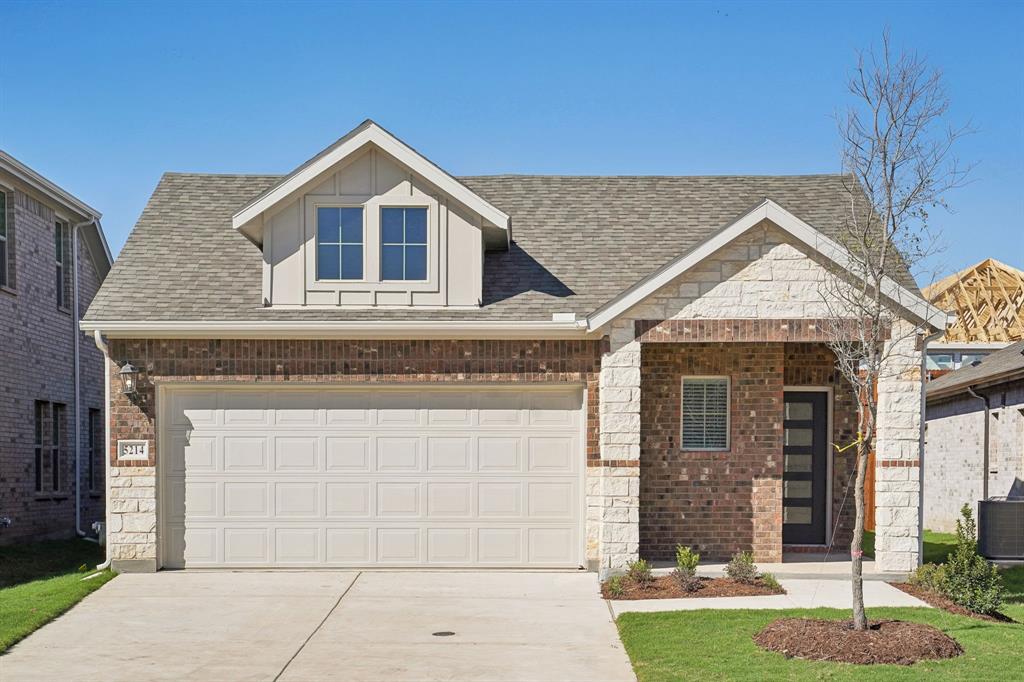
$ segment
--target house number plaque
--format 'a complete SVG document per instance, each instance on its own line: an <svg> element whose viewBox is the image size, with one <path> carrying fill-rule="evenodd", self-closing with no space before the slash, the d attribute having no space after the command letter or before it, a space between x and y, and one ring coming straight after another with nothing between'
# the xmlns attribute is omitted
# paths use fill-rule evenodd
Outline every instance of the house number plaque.
<svg viewBox="0 0 1024 682"><path fill-rule="evenodd" d="M149 443L145 440L118 440L117 447L118 460L148 460L149 456Z"/></svg>

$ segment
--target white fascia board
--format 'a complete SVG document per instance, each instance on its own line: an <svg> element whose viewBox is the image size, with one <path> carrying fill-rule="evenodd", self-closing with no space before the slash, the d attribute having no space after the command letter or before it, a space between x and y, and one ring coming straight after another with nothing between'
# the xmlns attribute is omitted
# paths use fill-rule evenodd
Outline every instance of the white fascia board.
<svg viewBox="0 0 1024 682"><path fill-rule="evenodd" d="M939 343L933 342L928 345L928 350L941 352L946 351L962 351L966 352L986 350L987 351L996 351L1011 345L1013 341L1003 342L968 342L943 342Z"/></svg>
<svg viewBox="0 0 1024 682"><path fill-rule="evenodd" d="M844 269L848 269L853 260L845 248L769 199L765 199L762 203L740 218L713 235L695 248L638 283L594 312L588 319L590 329L595 330L605 325L720 249L728 244L765 219L769 220L808 247ZM936 329L945 329L949 318L948 314L886 276L882 284L882 293L898 306Z"/></svg>
<svg viewBox="0 0 1024 682"><path fill-rule="evenodd" d="M92 333L98 331L108 338L254 338L379 339L383 338L426 339L575 339L587 337L590 333L584 321L565 322L508 320L503 321L287 321L84 321L79 324L82 331Z"/></svg>
<svg viewBox="0 0 1024 682"><path fill-rule="evenodd" d="M354 152L370 142L458 201L479 214L490 223L507 230L509 226L509 216L492 205L418 153L375 124L370 123L367 127L276 187L265 196L248 205L234 215L231 223L237 231L274 205L283 200Z"/></svg>
<svg viewBox="0 0 1024 682"><path fill-rule="evenodd" d="M102 217L101 213L65 190L42 176L4 151L0 150L0 167L4 170L48 197L88 219L93 218L98 220Z"/></svg>

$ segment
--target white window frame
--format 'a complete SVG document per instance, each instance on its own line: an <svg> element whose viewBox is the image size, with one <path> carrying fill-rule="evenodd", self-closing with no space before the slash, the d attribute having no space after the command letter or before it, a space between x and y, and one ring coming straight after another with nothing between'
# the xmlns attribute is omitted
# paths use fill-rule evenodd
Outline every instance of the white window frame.
<svg viewBox="0 0 1024 682"><path fill-rule="evenodd" d="M377 208L378 239L379 251L378 261L379 265L379 278L380 282L395 283L409 282L416 283L423 283L430 280L431 240L431 224L432 217L430 205L423 205L399 203L380 203ZM425 276L421 279L385 279L383 275L383 255L385 246L403 246L403 274L405 267L405 248L410 245L406 241L401 244L385 243L383 237L383 213L384 209L422 209L426 211L426 233L424 246L425 250ZM406 238L403 229L403 240ZM411 244L416 247L421 244Z"/></svg>
<svg viewBox="0 0 1024 682"><path fill-rule="evenodd" d="M313 216L314 226L314 281L335 284L352 284L368 282L367 271L368 260L367 255L367 208L363 203L341 202L318 202L314 204ZM320 277L319 258L319 248L320 244L319 231L319 208L359 208L362 213L362 279L332 279ZM339 259L340 257L340 245L344 243L339 241ZM341 269L339 261L339 274ZM341 235L339 229L339 240Z"/></svg>
<svg viewBox="0 0 1024 682"><path fill-rule="evenodd" d="M9 288L10 274L10 262L9 241L8 237L10 229L7 218L8 208L7 194L4 187L0 185L0 199L2 199L2 205L0 205L0 221L4 227L0 235L0 242L4 243L3 258L3 277L0 281L0 288Z"/></svg>
<svg viewBox="0 0 1024 682"><path fill-rule="evenodd" d="M729 452L731 448L731 411L732 407L731 380L730 375L687 375L680 378L680 399L679 450L686 452ZM724 380L726 385L726 409L725 432L725 447L685 447L684 442L684 389L684 385L687 380L693 381L698 380Z"/></svg>

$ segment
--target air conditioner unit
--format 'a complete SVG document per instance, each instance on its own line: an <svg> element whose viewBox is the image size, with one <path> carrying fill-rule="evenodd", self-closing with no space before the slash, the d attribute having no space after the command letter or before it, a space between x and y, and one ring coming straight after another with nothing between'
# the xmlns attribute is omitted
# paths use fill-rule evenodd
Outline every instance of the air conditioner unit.
<svg viewBox="0 0 1024 682"><path fill-rule="evenodd" d="M991 498L978 503L978 545L980 554L989 559L1016 560L1024 560L1024 498Z"/></svg>

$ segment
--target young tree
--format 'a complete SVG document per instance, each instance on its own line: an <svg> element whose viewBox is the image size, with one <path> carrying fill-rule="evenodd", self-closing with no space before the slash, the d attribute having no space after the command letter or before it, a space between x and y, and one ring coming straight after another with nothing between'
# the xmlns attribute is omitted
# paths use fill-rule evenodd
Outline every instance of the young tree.
<svg viewBox="0 0 1024 682"><path fill-rule="evenodd" d="M827 312L828 345L835 354L837 367L854 392L859 408L860 437L857 444L854 480L855 524L851 543L854 629L867 629L863 598L862 555L865 512L865 481L869 456L875 440L878 401L877 386L898 363L897 354L912 352L925 327L897 314L891 282L903 283L936 251L937 237L928 220L931 209L945 206L945 192L964 183L969 169L959 165L951 152L955 142L969 131L965 128L954 129L943 126L949 104L939 74L914 53L894 54L888 32L884 33L880 50L862 52L848 85L854 102L838 119L843 149L842 163L849 206L838 230L839 242L848 250L850 262L827 277L822 286L822 296Z"/></svg>

